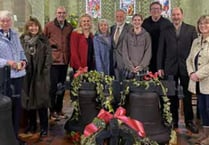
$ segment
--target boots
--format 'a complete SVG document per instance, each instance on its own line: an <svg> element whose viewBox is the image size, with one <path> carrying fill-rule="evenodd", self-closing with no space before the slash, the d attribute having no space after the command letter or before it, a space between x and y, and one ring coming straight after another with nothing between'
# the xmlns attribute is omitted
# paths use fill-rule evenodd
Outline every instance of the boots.
<svg viewBox="0 0 209 145"><path fill-rule="evenodd" d="M206 137L207 138L202 139L200 142L201 145L209 145L209 126L205 126L207 127L203 127Z"/></svg>

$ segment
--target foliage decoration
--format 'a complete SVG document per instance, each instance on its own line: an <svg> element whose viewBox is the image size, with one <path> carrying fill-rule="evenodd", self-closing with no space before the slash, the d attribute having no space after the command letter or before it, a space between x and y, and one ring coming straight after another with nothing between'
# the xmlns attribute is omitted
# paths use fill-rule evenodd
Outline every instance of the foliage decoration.
<svg viewBox="0 0 209 145"><path fill-rule="evenodd" d="M102 139L104 141L108 138L109 140L112 136L114 139L112 140L118 140L119 144L123 144L128 142L130 143L128 144L133 143L133 145L157 145L159 144L155 141L149 139L149 138L145 137L145 133L143 127L143 125L137 120L135 120L125 115L126 111L124 108L120 107L116 110L115 114L112 114L102 109L100 110L99 114L95 118L92 123L88 124L85 128L84 133L81 137L81 145L95 145L99 143L97 142L101 143Z"/></svg>
<svg viewBox="0 0 209 145"><path fill-rule="evenodd" d="M79 102L79 90L82 84L86 82L91 83L96 85L96 91L97 95L96 102L98 103L99 107L99 109L104 108L110 112L112 112L114 111L111 104L113 100L113 96L112 83L114 79L112 77L96 71L90 71L79 75L78 77L74 78L71 84L71 95L72 103L74 110L73 117L72 115L72 120L78 120L78 116L80 115Z"/></svg>
<svg viewBox="0 0 209 145"><path fill-rule="evenodd" d="M164 86L161 80L159 79L158 74L158 73L153 74L152 72L149 72L147 76L146 74L143 78L143 82L142 80L135 79L127 80L128 83L126 83L122 92L121 91L121 96L120 105L124 105L125 103L126 97L130 92L130 88L129 84L132 84L137 87L141 86L145 88L145 90L149 88L151 85L158 86L160 87L163 94L161 97L162 97L163 103L163 117L164 125L168 127L171 127L172 123L172 115L170 111L170 101L167 95L167 93L168 89ZM170 137L169 145L177 144L176 143L177 139L176 134L177 133L173 130L171 130ZM141 142L134 144L136 145L142 145L139 143ZM154 143L151 145L155 145L155 141ZM145 137L145 141L146 143L146 139Z"/></svg>
<svg viewBox="0 0 209 145"><path fill-rule="evenodd" d="M121 92L122 96L120 102L121 105L124 105L125 103L126 96L129 94L130 88L129 84L131 84L137 87L141 86L145 88L146 91L151 85L158 86L161 88L163 95L162 94L163 104L163 114L164 124L169 127L171 126L172 120L172 115L170 111L170 101L167 95L167 93L168 89L164 86L159 78L157 73L153 74L151 73L153 72L149 72L148 75L144 76L143 81L135 78L130 80L127 80L127 82L124 88L124 90L125 91Z"/></svg>
<svg viewBox="0 0 209 145"><path fill-rule="evenodd" d="M67 21L74 27L72 28L76 28L78 24L78 21L79 17L77 15L73 14L72 14L67 17Z"/></svg>
<svg viewBox="0 0 209 145"><path fill-rule="evenodd" d="M69 138L71 142L75 145L80 145L81 135L79 132L71 131L69 135Z"/></svg>

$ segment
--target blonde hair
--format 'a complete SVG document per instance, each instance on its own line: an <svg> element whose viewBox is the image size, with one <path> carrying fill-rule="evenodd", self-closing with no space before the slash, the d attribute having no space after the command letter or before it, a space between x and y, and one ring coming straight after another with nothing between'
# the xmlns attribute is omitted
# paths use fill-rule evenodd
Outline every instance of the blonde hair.
<svg viewBox="0 0 209 145"><path fill-rule="evenodd" d="M78 21L78 25L76 29L74 30L79 33L83 33L81 26L82 18L87 17L90 19L90 25L91 23L90 32L92 32L93 26L92 18L89 14L85 13L86 14L81 15Z"/></svg>

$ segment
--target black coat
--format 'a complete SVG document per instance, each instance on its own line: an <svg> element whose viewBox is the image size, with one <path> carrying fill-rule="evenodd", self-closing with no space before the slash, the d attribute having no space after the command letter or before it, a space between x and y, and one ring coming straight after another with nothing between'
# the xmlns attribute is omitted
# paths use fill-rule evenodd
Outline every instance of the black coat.
<svg viewBox="0 0 209 145"><path fill-rule="evenodd" d="M152 55L149 66L150 71L155 72L157 71L157 55L159 40L160 35L161 31L162 31L168 27L172 25L170 21L167 19L161 16L159 20L157 21L153 21L151 17L150 15L149 17L144 20L142 26L143 27L147 30L147 33L148 31L151 37L152 43Z"/></svg>
<svg viewBox="0 0 209 145"><path fill-rule="evenodd" d="M26 69L26 73L27 73L24 79L22 95L22 104L23 108L28 109L37 109L47 107L51 106L50 105L49 89L50 85L50 69L52 61L51 48L46 37L43 35L39 35L37 39L32 43L34 44L29 44L28 40L26 39L27 35L22 35L20 39L28 61ZM34 55L31 55L31 47L33 47L36 49Z"/></svg>
<svg viewBox="0 0 209 145"><path fill-rule="evenodd" d="M157 64L158 70L161 69L163 69L164 70L166 75L178 75L179 72L182 75L187 75L186 62L186 60L189 54L193 40L197 37L197 33L195 27L184 23L182 23L182 24L179 36L177 38L176 34L175 29L173 25L162 31L161 35L159 39L159 45L157 55Z"/></svg>

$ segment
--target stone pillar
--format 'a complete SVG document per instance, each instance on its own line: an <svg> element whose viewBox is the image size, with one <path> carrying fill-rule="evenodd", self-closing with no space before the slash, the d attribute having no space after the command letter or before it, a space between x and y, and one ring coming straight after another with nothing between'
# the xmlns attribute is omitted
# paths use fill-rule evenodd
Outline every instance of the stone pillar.
<svg viewBox="0 0 209 145"><path fill-rule="evenodd" d="M2 4L2 10L8 10L12 12L13 14L13 0L2 0L1 6Z"/></svg>
<svg viewBox="0 0 209 145"><path fill-rule="evenodd" d="M49 6L49 21L52 21L55 17L56 8L60 5L60 0L49 0L48 4Z"/></svg>
<svg viewBox="0 0 209 145"><path fill-rule="evenodd" d="M44 25L45 15L44 11L45 13L44 9L45 10L44 8L45 4L43 0L28 0L30 5L31 5L32 11L31 17L32 16L38 18L39 22L40 22L43 28Z"/></svg>

